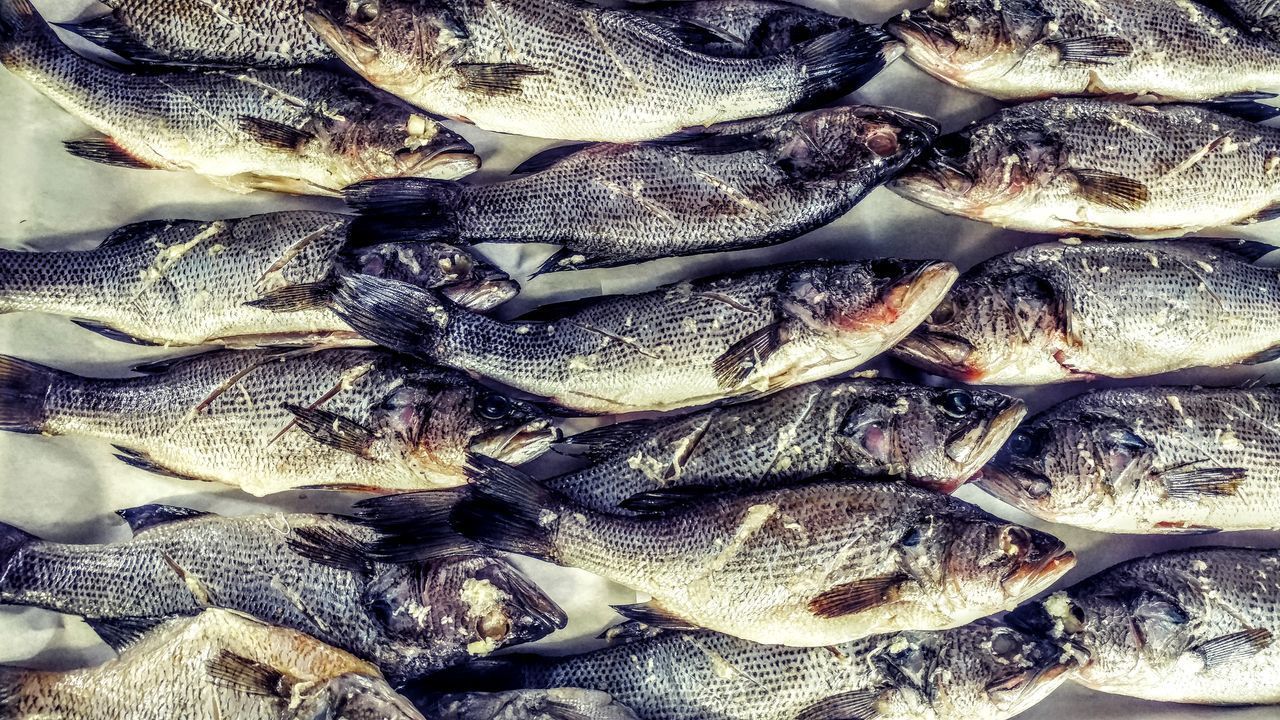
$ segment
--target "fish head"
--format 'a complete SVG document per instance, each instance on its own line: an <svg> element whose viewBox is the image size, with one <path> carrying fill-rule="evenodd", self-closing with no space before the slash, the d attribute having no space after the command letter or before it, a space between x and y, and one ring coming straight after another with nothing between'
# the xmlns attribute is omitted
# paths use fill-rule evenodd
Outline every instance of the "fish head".
<svg viewBox="0 0 1280 720"><path fill-rule="evenodd" d="M469 142L459 134L392 97L352 79L347 87L345 102L335 102L329 113L314 121L312 133L324 147L306 152L311 158L320 154L332 160L331 174L338 188L369 179L414 177L455 180L480 168L480 159Z"/></svg>
<svg viewBox="0 0 1280 720"><path fill-rule="evenodd" d="M873 384L870 392L847 394L843 418L833 438L842 463L865 473L880 473L902 476L910 482L936 491L950 493L981 468L1000 447L1025 414L1025 407L1021 401L993 391L933 388L895 383Z"/></svg>
<svg viewBox="0 0 1280 720"><path fill-rule="evenodd" d="M383 678L356 673L345 673L302 689L299 697L289 704L288 714L281 716L296 720L425 720L416 708L404 697L394 691Z"/></svg>
<svg viewBox="0 0 1280 720"><path fill-rule="evenodd" d="M358 273L404 282L426 289L436 290L456 304L476 312L488 311L514 297L519 293L519 285L504 272L483 258L455 245L427 240L420 241L400 241L359 244L348 242L338 260L340 272ZM430 231L424 230L424 236L430 235Z"/></svg>
<svg viewBox="0 0 1280 720"><path fill-rule="evenodd" d="M938 0L923 9L904 12L886 23L885 30L905 44L908 58L936 76L958 83L976 75L999 77L1012 69L1043 36L1050 17L1044 10L1039 0Z"/></svg>
<svg viewBox="0 0 1280 720"><path fill-rule="evenodd" d="M773 133L774 161L792 177L803 180L833 180L879 178L896 172L931 144L938 134L938 125L927 117L906 111L872 106L844 106L781 116Z"/></svg>
<svg viewBox="0 0 1280 720"><path fill-rule="evenodd" d="M1047 588L1074 566L1076 557L1060 540L1046 533L1008 522L964 505L930 516L915 524L911 531L920 533L916 552L902 552L903 564L917 578L931 577L939 604L958 601L967 606L1009 608ZM911 549L907 542L916 539L908 535L898 545Z"/></svg>

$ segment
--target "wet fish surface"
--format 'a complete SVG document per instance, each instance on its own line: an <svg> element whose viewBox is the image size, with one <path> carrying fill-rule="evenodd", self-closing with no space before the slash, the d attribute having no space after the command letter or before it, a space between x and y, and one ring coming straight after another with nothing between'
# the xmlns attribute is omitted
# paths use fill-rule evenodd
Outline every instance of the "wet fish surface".
<svg viewBox="0 0 1280 720"><path fill-rule="evenodd" d="M1092 658L1071 679L1095 690L1160 701L1223 705L1280 703L1280 642L1280 550L1199 546L1126 561L1071 587L1019 608L1007 619L1027 631L1080 643Z"/></svg>
<svg viewBox="0 0 1280 720"><path fill-rule="evenodd" d="M1008 108L940 140L890 183L890 187L903 196L934 209L1016 230L1053 233L1117 234L1143 238L1177 237L1205 228L1249 224L1275 218L1280 203L1280 131L1196 105L1133 106L1106 100L1063 99L1032 102Z"/></svg>
<svg viewBox="0 0 1280 720"><path fill-rule="evenodd" d="M643 493L686 488L694 494L717 488L742 490L782 485L838 470L842 477L894 477L937 491L951 492L981 468L1001 446L1026 413L1021 401L991 391L932 388L889 380L843 379L806 384L760 400L699 411L678 417L633 421L597 428L567 438L566 451L578 450L594 463L588 467L543 481L550 487L596 511L620 512L619 504Z"/></svg>
<svg viewBox="0 0 1280 720"><path fill-rule="evenodd" d="M1037 703L1060 685L1080 663L1081 651L985 621L950 630L893 632L828 647L800 648L758 644L709 631L667 632L588 653L565 657L508 656L508 662L486 661L485 681L524 687L556 687L568 684L604 690L648 720L824 720L828 718L871 718L895 720L982 718L1004 720ZM447 684L454 686L468 683L467 672L446 672Z"/></svg>
<svg viewBox="0 0 1280 720"><path fill-rule="evenodd" d="M1280 409L1280 387L1204 388L1167 386L1102 390L1076 397L1027 421L977 480L979 485L1013 506L1047 520L1108 532L1146 533L1280 528Z"/></svg>
<svg viewBox="0 0 1280 720"><path fill-rule="evenodd" d="M831 645L885 631L956 627L1016 603L1044 589L1074 565L1075 557L1057 538L1001 520L955 498L899 483L827 479L751 493L708 494L702 498L650 496L640 508L646 514L632 517L589 511L506 466L476 459L473 480L456 503L440 493L399 494L361 502L360 517L385 534L369 551L393 559L450 552L452 542L444 520L463 536L484 545L586 570L650 595L650 601L615 608L624 616L660 627L712 629L756 642L797 646Z"/></svg>
<svg viewBox="0 0 1280 720"><path fill-rule="evenodd" d="M373 665L294 630L273 627L244 615L213 608L193 618L175 619L159 626L125 648L119 657L99 666L60 672L0 666L0 716L8 720L37 720L70 717L92 720L169 720L173 718L237 718L255 720L424 720L408 701L393 690Z"/></svg>
<svg viewBox="0 0 1280 720"><path fill-rule="evenodd" d="M767 393L846 372L897 342L933 308L957 275L953 265L940 261L877 260L840 262L810 261L683 282L640 294L599 298L540 309L541 320L500 321L453 307L435 295L400 282L360 275L344 277L332 303L337 314L365 337L384 346L478 374L577 411L599 413L674 409L735 397Z"/></svg>
<svg viewBox="0 0 1280 720"><path fill-rule="evenodd" d="M1221 12L1222 3L1187 0L1150 0L1138 3L1121 0L947 0L890 20L886 29L904 42L908 58L943 82L1005 100L1023 100L1062 96L1123 96L1148 101L1202 101L1243 93L1280 88L1280 45L1230 13Z"/></svg>
<svg viewBox="0 0 1280 720"><path fill-rule="evenodd" d="M191 345L214 343L233 346L363 342L346 324L321 305L285 314L266 309L279 297L310 290L321 296L325 285L336 273L359 272L398 279L438 291L461 305L479 311L489 310L517 294L519 285L478 255L420 234L404 233L394 241L363 234L350 216L316 211L288 211L208 222L195 220L156 220L126 225L111 233L96 249L81 251L39 252L0 250L0 312L35 311L71 316L80 325L117 339L146 344Z"/></svg>
<svg viewBox="0 0 1280 720"><path fill-rule="evenodd" d="M570 0L502 0L450 2L318 0L307 9L306 18L341 59L371 83L433 113L467 121L485 129L546 138L624 142L655 138L686 128L777 113L842 95L862 84L902 51L898 43L877 28L854 24L775 54L757 58L718 57L693 50L680 35L688 24L647 15Z"/></svg>
<svg viewBox="0 0 1280 720"><path fill-rule="evenodd" d="M439 720L637 720L637 716L606 693L578 688L553 688L545 690L516 690L488 693L482 692L446 694L418 702L432 718Z"/></svg>
<svg viewBox="0 0 1280 720"><path fill-rule="evenodd" d="M691 48L706 54L738 58L763 57L783 53L795 46L856 24L851 18L833 15L806 7L773 0L672 0L668 2L641 2L626 6L634 12L675 28Z"/></svg>
<svg viewBox="0 0 1280 720"><path fill-rule="evenodd" d="M0 63L102 135L65 144L77 156L121 167L195 171L221 187L241 192L258 189L335 196L346 185L371 178L417 176L451 179L470 173L480 165L471 145L462 137L393 98L377 92L352 78L320 69L212 70L177 69L129 72L81 57L60 42L28 0L4 0L0 5Z"/></svg>
<svg viewBox="0 0 1280 720"><path fill-rule="evenodd" d="M886 108L851 106L721 124L658 143L602 143L555 147L532 157L514 171L521 177L494 184L477 186L445 181L391 180L363 182L344 193L349 203L368 214L422 214L440 228L440 235L472 242L531 242L560 244L563 248L542 266L542 271L609 266L655 258L750 248L786 241L837 219L924 149L937 134L937 125L922 116ZM411 220L405 226L408 233L422 233L420 226ZM394 234L394 222L382 235Z"/></svg>
<svg viewBox="0 0 1280 720"><path fill-rule="evenodd" d="M109 640L131 627L158 623L173 615L196 614L208 606L240 611L274 625L295 629L378 665L388 677L401 682L515 644L536 640L565 625L565 614L514 567L499 558L477 555L427 563L385 564L361 554L360 543L371 539L372 532L339 516L275 513L231 518L174 506L150 505L120 511L135 533L131 540L102 545L76 545L48 542L0 522L0 601L83 616Z"/></svg>
<svg viewBox="0 0 1280 720"><path fill-rule="evenodd" d="M141 366L148 376L112 379L83 377L0 355L0 429L21 432L95 437L114 444L119 459L132 466L167 475L227 483L258 496L304 487L385 491L453 486L466 481L463 464L469 453L490 453L519 464L547 451L557 434L544 413L532 406L478 385L462 375L376 350L338 349L281 353L270 351L219 351Z"/></svg>
<svg viewBox="0 0 1280 720"><path fill-rule="evenodd" d="M1273 323L1280 305L1280 275L1255 261L1276 248L1259 243L1209 239L1154 243L1098 242L1038 244L992 258L966 273L928 319L893 351L897 357L932 372L974 384L1029 385L1091 379L1098 376L1122 378L1147 376L1192 367L1210 367L1267 362L1280 354L1280 333Z"/></svg>

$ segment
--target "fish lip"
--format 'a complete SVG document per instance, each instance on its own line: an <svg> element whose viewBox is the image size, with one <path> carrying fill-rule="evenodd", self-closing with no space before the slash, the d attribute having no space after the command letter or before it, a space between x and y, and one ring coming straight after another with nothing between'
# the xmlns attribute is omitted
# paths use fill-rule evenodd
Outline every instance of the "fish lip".
<svg viewBox="0 0 1280 720"><path fill-rule="evenodd" d="M1030 597L1049 587L1076 564L1076 555L1060 540L1053 537L1053 544L1040 561L1035 563L1021 564L1007 575L1001 583L1007 594L1013 597Z"/></svg>
<svg viewBox="0 0 1280 720"><path fill-rule="evenodd" d="M947 57L958 49L958 44L944 36L943 32L934 32L930 27L941 26L925 13L909 12L887 20L882 26L884 31L903 43L908 53L914 48L927 47L938 57ZM920 20L921 15L926 18L925 22Z"/></svg>
<svg viewBox="0 0 1280 720"><path fill-rule="evenodd" d="M568 615L558 604L521 572L513 568L513 572L507 574L505 580L508 592L519 605L524 614L524 619L529 621L530 625L523 625L519 628L521 632L514 642L526 642L540 639L568 625ZM505 645L514 644L510 642Z"/></svg>
<svg viewBox="0 0 1280 720"><path fill-rule="evenodd" d="M481 435L474 439L470 447L471 451L493 458L512 465L520 465L544 454L561 436L560 430L547 419L536 419L511 428L500 428Z"/></svg>
<svg viewBox="0 0 1280 720"><path fill-rule="evenodd" d="M908 276L893 283L882 294L887 297L895 294L900 288L905 288L905 292L896 300L896 308L913 307L922 299L936 298L929 306L931 310L940 302L960 275L958 269L950 262L935 260L925 261Z"/></svg>
<svg viewBox="0 0 1280 720"><path fill-rule="evenodd" d="M494 273L487 277L459 282L440 288L439 292L455 303L475 312L487 312L512 299L518 295L521 289L519 283L511 279L504 273Z"/></svg>
<svg viewBox="0 0 1280 720"><path fill-rule="evenodd" d="M971 343L958 335L937 331L917 329L901 340L893 349L893 355L936 374L955 378L967 382L973 382L981 379L985 374L967 362L968 356L972 355L974 349ZM957 360L952 357L936 343L930 341L931 337L942 338L968 346L965 360Z"/></svg>
<svg viewBox="0 0 1280 720"><path fill-rule="evenodd" d="M1009 397L1005 402L1005 407L987 422L982 435L968 456L962 462L968 462L974 458L984 458L977 464L980 468L995 455L1026 416L1028 411L1025 403L1021 399ZM976 467L973 472L978 472Z"/></svg>
<svg viewBox="0 0 1280 720"><path fill-rule="evenodd" d="M1024 493L1014 474L1006 463L993 459L984 466L973 480L974 484L988 494L1019 509L1030 512L1030 508L1024 500ZM1018 466L1016 471L1048 483L1050 479L1034 469Z"/></svg>
<svg viewBox="0 0 1280 720"><path fill-rule="evenodd" d="M454 179L473 173L481 167L482 159L473 152L474 148L464 140L461 145L455 144L438 152L422 157L411 166L400 173L400 177L421 177L439 179ZM445 172L439 172L441 167L445 168ZM459 149L465 145L465 150Z"/></svg>

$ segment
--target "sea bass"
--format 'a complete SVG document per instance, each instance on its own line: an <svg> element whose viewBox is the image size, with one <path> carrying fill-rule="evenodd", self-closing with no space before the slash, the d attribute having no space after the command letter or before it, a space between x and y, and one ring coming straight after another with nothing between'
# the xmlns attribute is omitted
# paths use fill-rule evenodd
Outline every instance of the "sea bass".
<svg viewBox="0 0 1280 720"><path fill-rule="evenodd" d="M314 68L252 71L169 69L129 72L89 60L63 46L28 0L0 1L0 62L103 136L65 143L74 155L117 166L195 171L221 187L241 192L257 189L336 196L341 188L358 181L381 177L457 178L478 169L479 159L462 137L400 102L346 76Z"/></svg>
<svg viewBox="0 0 1280 720"><path fill-rule="evenodd" d="M0 355L0 430L95 437L113 443L124 463L160 474L227 483L257 496L306 487L385 491L447 487L465 482L464 461L470 453L488 454L520 464L545 452L558 434L544 414L533 406L479 386L459 373L418 363L377 350L337 349L314 351L219 351L139 366L147 377L87 378Z"/></svg>
<svg viewBox="0 0 1280 720"><path fill-rule="evenodd" d="M615 608L624 616L652 625L680 629L703 627L761 643L801 646L829 645L891 630L952 628L1012 606L1046 588L1074 565L1075 557L1058 539L1002 520L960 500L900 483L819 478L809 483L757 491L668 497L654 493L636 508L646 514L631 517L591 511L506 466L478 457L473 463L473 479L456 501L438 492L395 495L361 501L359 516L385 534L369 551L395 560L433 553L448 555L457 538L448 535L447 526L481 544L592 572L651 596L649 601Z"/></svg>
<svg viewBox="0 0 1280 720"><path fill-rule="evenodd" d="M1024 630L1078 643L1088 651L1091 659L1071 679L1095 690L1161 701L1224 705L1280 703L1280 587L1280 550L1202 547L1168 552L1121 563L1074 586L1017 609L1006 619Z"/></svg>
<svg viewBox="0 0 1280 720"><path fill-rule="evenodd" d="M560 244L563 248L544 264L540 271L608 266L663 257L751 248L786 241L837 219L924 149L938 133L933 121L904 111L864 106L848 106L716 125L669 142L620 144L598 143L556 147L533 156L515 170L516 179L484 186L429 180L384 180L361 183L344 192L350 204L368 214L426 215L442 236L473 242L531 242ZM409 218L406 232L422 234L421 223ZM394 229L380 234L394 237Z"/></svg>
<svg viewBox="0 0 1280 720"><path fill-rule="evenodd" d="M1185 0L1147 0L1137 3L1126 0L943 0L891 20L885 28L905 43L907 57L932 75L951 84L1004 100L1022 100L1064 96L1123 96L1149 101L1203 101L1228 95L1280 88L1280 44L1219 11L1220 3Z"/></svg>
<svg viewBox="0 0 1280 720"><path fill-rule="evenodd" d="M894 350L895 356L933 372L975 384L1028 385L1090 379L1094 377L1139 377L1193 367L1267 362L1280 354L1280 330L1274 321L1280 312L1280 273L1254 261L1276 248L1258 243L1207 240L1152 243L1095 242L1038 244L988 260L967 272L929 318Z"/></svg>
<svg viewBox="0 0 1280 720"><path fill-rule="evenodd" d="M490 263L466 250L433 239L429 233L403 233L393 241L367 232L368 224L345 215L310 211L288 211L208 222L195 220L156 220L126 225L111 233L98 247L87 251L31 252L0 250L0 312L38 311L70 316L78 324L116 339L146 344L193 345L212 343L233 346L365 342L334 314L321 306L282 314L267 309L284 296L306 291L321 296L326 283L337 274L356 272L397 279L437 291L458 304L477 311L489 310L517 294L518 285Z"/></svg>
<svg viewBox="0 0 1280 720"><path fill-rule="evenodd" d="M669 493L679 487L698 494L710 488L745 489L783 485L839 469L843 477L895 477L936 491L951 492L980 469L1003 444L1025 414L1025 406L1018 400L992 391L930 388L897 381L854 379L811 383L759 400L698 411L683 416L634 421L600 427L565 439L567 450L582 450L592 466L546 480L545 484L596 511L615 512L632 497L654 491Z"/></svg>
<svg viewBox="0 0 1280 720"><path fill-rule="evenodd" d="M690 48L706 54L728 57L750 58L763 57L785 53L793 47L855 24L851 18L833 15L806 7L776 0L672 0L661 2L641 2L628 5L628 9L655 22L675 30Z"/></svg>
<svg viewBox="0 0 1280 720"><path fill-rule="evenodd" d="M373 665L294 630L274 627L232 611L209 609L195 617L170 620L124 648L119 657L100 666L59 672L0 666L0 718L7 720L44 720L48 718L76 718L84 720L171 720L175 718L236 718L240 720L425 720L404 697L397 694Z"/></svg>
<svg viewBox="0 0 1280 720"><path fill-rule="evenodd" d="M600 413L676 409L734 397L767 393L846 372L893 345L928 315L958 275L953 265L941 261L878 260L838 262L810 261L683 282L636 295L597 298L543 309L539 315L555 319L502 321L458 309L436 295L401 282L361 275L344 276L332 302L336 313L363 335L379 344L484 376L581 412Z"/></svg>
<svg viewBox="0 0 1280 720"><path fill-rule="evenodd" d="M536 137L623 142L656 138L685 128L779 113L801 104L814 104L853 91L901 52L900 44L878 29L855 24L763 58L716 57L690 49L678 33L652 17L574 0L358 0L313 0L305 17L343 61L375 85L433 113L464 120L486 129Z"/></svg>
<svg viewBox="0 0 1280 720"><path fill-rule="evenodd" d="M1280 387L1230 388L1144 387L1103 390L1082 395L1034 417L1021 427L977 481L980 486L1006 502L1043 519L1101 531L1143 533L1280 528Z"/></svg>
<svg viewBox="0 0 1280 720"><path fill-rule="evenodd" d="M1272 219L1280 209L1280 130L1193 105L1134 106L1103 100L1065 99L1034 102L1007 108L955 134L944 136L889 185L903 196L937 210L1021 231L1058 233L1117 234L1146 238L1175 237L1204 228L1245 224Z"/></svg>
<svg viewBox="0 0 1280 720"><path fill-rule="evenodd" d="M458 693L432 697L415 703L424 709L426 713L436 720L637 720L637 716L628 708L617 702L608 693L578 688L554 688L545 690L527 689L488 693L484 692Z"/></svg>
<svg viewBox="0 0 1280 720"><path fill-rule="evenodd" d="M556 687L568 685L601 689L632 708L642 718L669 720L821 720L844 718L874 718L878 720L1005 720L1035 704L1059 686L1082 661L1084 654L1074 645L1026 635L986 620L945 631L903 631L827 647L799 648L758 644L708 631L670 632L567 658L517 655L477 664L474 673L465 668L447 672L449 687L464 686L475 677L518 687Z"/></svg>
<svg viewBox="0 0 1280 720"><path fill-rule="evenodd" d="M0 522L0 601L84 616L109 639L129 625L145 624L214 607L242 611L271 624L298 630L376 664L393 681L413 678L507 646L539 639L566 624L566 615L514 567L499 558L477 555L434 562L380 563L361 553L359 544L372 539L372 532L339 516L277 513L242 517L224 517L180 507L149 505L119 511L135 533L131 540L104 545L71 545L44 541Z"/></svg>

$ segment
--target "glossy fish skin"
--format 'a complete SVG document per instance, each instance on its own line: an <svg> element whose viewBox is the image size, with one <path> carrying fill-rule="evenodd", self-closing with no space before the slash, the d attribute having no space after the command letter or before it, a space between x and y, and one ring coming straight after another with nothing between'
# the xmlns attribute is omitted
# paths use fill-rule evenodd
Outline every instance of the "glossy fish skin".
<svg viewBox="0 0 1280 720"><path fill-rule="evenodd" d="M219 344L233 346L361 342L351 329L323 305L283 314L252 305L288 289L323 282L338 273L359 272L394 278L439 291L477 312L487 310L514 296L519 286L484 259L420 233L416 239L393 243L359 236L350 216L315 211L288 211L208 222L193 220L158 220L126 225L113 232L95 249L83 251L35 252L0 250L0 312L37 311L65 315L140 341L169 345Z"/></svg>
<svg viewBox="0 0 1280 720"><path fill-rule="evenodd" d="M1280 528L1280 421L1280 387L1239 388L1148 387L1102 390L1081 395L1026 422L976 482L1005 502L1044 519L1100 531L1138 533L1182 532L1206 529L1239 530Z"/></svg>
<svg viewBox="0 0 1280 720"><path fill-rule="evenodd" d="M560 244L564 248L543 266L542 271L614 265L663 257L750 248L786 241L837 219L924 149L938 133L936 123L916 114L885 108L855 105L721 124L694 132L689 139L627 144L602 143L553 148L530 159L517 169L533 171L501 183L477 186L441 181L375 181L354 186L345 193L349 203L370 214L385 210L425 214L446 230L441 234L472 242L531 242Z"/></svg>
<svg viewBox="0 0 1280 720"><path fill-rule="evenodd" d="M930 318L893 350L897 357L932 372L973 384L1028 385L1084 380L1094 377L1139 377L1193 367L1267 362L1280 350L1280 334L1273 322L1280 307L1280 279L1275 270L1254 263L1273 246L1226 240L1185 241L1153 243L1106 242L1046 243L1023 248L984 262L966 273Z"/></svg>
<svg viewBox="0 0 1280 720"><path fill-rule="evenodd" d="M436 720L637 720L637 716L606 693L578 688L552 688L545 690L516 690L501 692L454 693L430 698L417 704Z"/></svg>
<svg viewBox="0 0 1280 720"><path fill-rule="evenodd" d="M631 5L629 9L643 16L652 17L660 22L674 19L688 24L683 30L690 34L691 48L707 54L729 57L762 57L779 54L794 46L855 24L851 18L832 15L799 5L773 0L672 0L668 2L647 2Z"/></svg>
<svg viewBox="0 0 1280 720"><path fill-rule="evenodd" d="M1225 705L1280 703L1280 558L1277 550L1217 547L1200 547L1173 551L1121 563L1078 584L1017 609L1005 619L1024 630L1079 643L1092 657L1071 679L1095 690L1160 701Z"/></svg>
<svg viewBox="0 0 1280 720"><path fill-rule="evenodd" d="M955 629L890 633L828 647L800 648L758 644L709 631L669 632L588 653L565 657L508 656L509 661L489 671L499 681L522 687L557 687L568 684L601 689L633 708L639 717L669 720L791 720L798 718L874 717L878 720L968 720L1006 720L1038 702L1059 686L1078 665L1083 654L1078 649L1020 633L986 620ZM451 685L466 684L466 673L445 672Z"/></svg>
<svg viewBox="0 0 1280 720"><path fill-rule="evenodd" d="M715 57L692 50L674 27L653 17L572 0L360 0L314 0L307 7L306 18L343 61L375 85L433 113L464 120L489 130L549 138L622 142L657 138L685 128L773 114L845 94L862 84L902 51L898 43L877 28L854 25L791 48L779 54L758 58Z"/></svg>
<svg viewBox="0 0 1280 720"><path fill-rule="evenodd" d="M87 720L161 720L215 717L255 720L425 720L405 698L394 692L374 666L296 631L272 627L250 617L222 609L209 609L195 617L169 620L124 649L120 656L99 666L60 672L0 666L0 716L8 720L36 720L71 717Z"/></svg>
<svg viewBox="0 0 1280 720"><path fill-rule="evenodd" d="M97 437L115 445L123 462L153 472L231 484L251 494L262 495L305 487L386 491L448 487L465 482L464 462L469 453L492 454L519 464L546 451L557 434L544 413L530 405L482 387L458 373L414 362L378 350L340 349L314 351L308 349L285 353L266 351L217 351L144 368L149 376L115 379L83 377L0 356L0 428L20 432Z"/></svg>
<svg viewBox="0 0 1280 720"><path fill-rule="evenodd" d="M889 184L902 196L934 209L1016 230L1051 233L1118 234L1141 238L1177 237L1202 229L1262 221L1275 216L1280 198L1280 131L1194 105L1134 106L1103 100L1063 99L1032 102L1008 108L940 140Z"/></svg>
<svg viewBox="0 0 1280 720"><path fill-rule="evenodd" d="M937 261L878 260L842 262L810 261L683 282L636 295L607 297L563 305L541 312L557 319L503 322L451 307L431 294L401 283L362 276L345 277L333 303L336 313L364 336L385 346L477 374L581 412L600 413L675 409L740 396L764 394L846 372L897 342L937 304L958 274L951 264Z"/></svg>
<svg viewBox="0 0 1280 720"><path fill-rule="evenodd" d="M892 477L938 491L951 492L980 469L1001 446L1026 412L1021 401L990 391L928 388L894 380L827 380L793 388L761 400L698 411L675 418L635 421L605 427L567 438L568 449L583 448L593 465L545 481L547 485L594 510L617 513L621 502L640 493L676 487L748 489L781 485L837 470L845 477Z"/></svg>
<svg viewBox="0 0 1280 720"><path fill-rule="evenodd" d="M269 623L298 630L372 662L397 681L416 677L512 645L536 640L566 624L563 612L514 567L499 558L475 554L436 562L385 564L359 553L359 543L372 539L372 532L340 516L278 513L229 518L179 507L150 505L120 511L135 533L131 540L101 545L72 545L43 541L0 522L0 601L84 616L93 624L109 626L119 622L197 613L209 605L243 612Z"/></svg>
<svg viewBox="0 0 1280 720"><path fill-rule="evenodd" d="M473 172L480 164L466 140L393 98L374 91L353 78L314 68L265 70L200 70L180 69L128 72L83 58L62 44L27 0L4 0L0 5L0 63L105 137L68 142L71 153L115 165L195 171L221 187L241 192L258 189L336 196L341 188L358 181L382 177L428 177L452 179Z"/></svg>
<svg viewBox="0 0 1280 720"><path fill-rule="evenodd" d="M1120 96L1159 101L1204 101L1223 96L1280 87L1280 46L1206 3L1183 0L1149 0L1139 3L1122 0L946 0L891 20L885 28L905 43L907 57L932 75L953 85L1004 100L1023 100L1062 96Z"/></svg>

